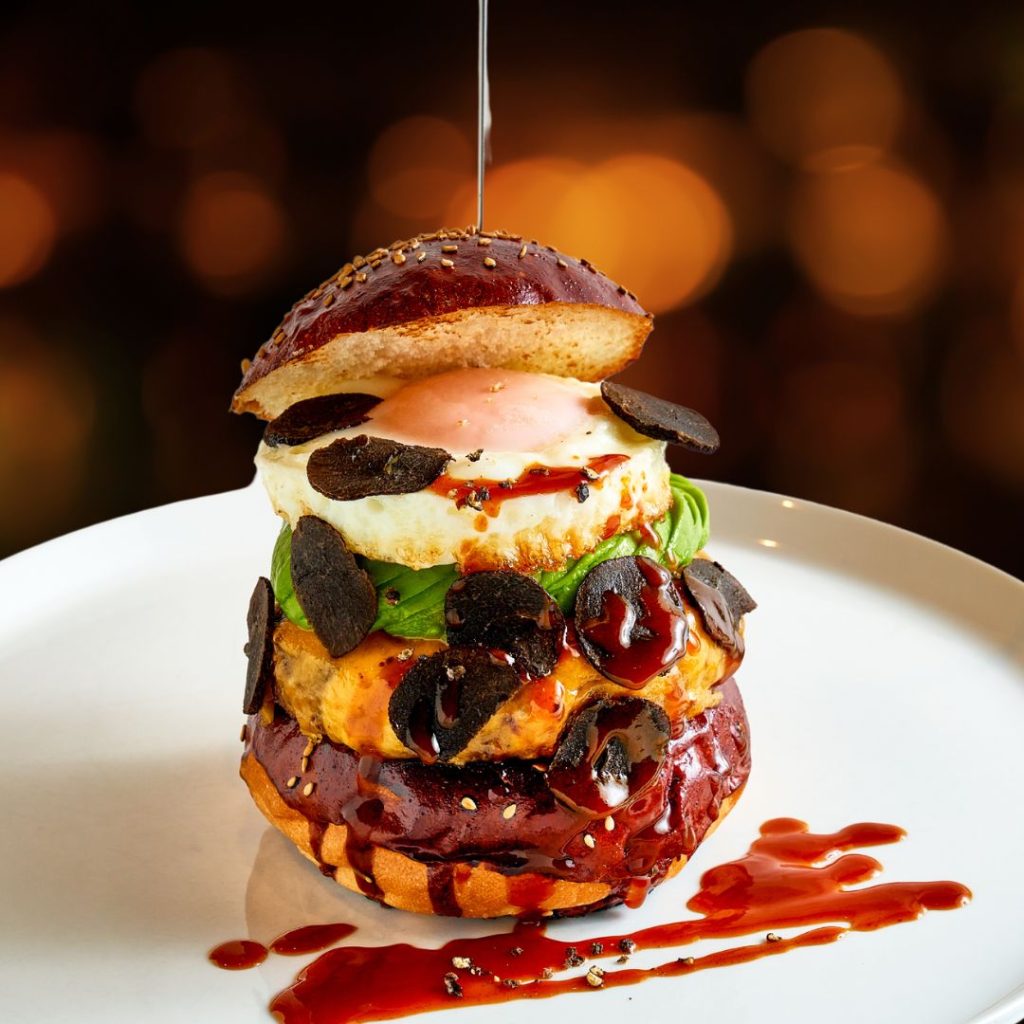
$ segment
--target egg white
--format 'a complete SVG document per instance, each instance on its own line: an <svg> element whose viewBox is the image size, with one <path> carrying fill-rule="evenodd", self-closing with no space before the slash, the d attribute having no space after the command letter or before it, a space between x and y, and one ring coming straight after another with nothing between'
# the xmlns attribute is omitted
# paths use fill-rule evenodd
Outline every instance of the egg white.
<svg viewBox="0 0 1024 1024"><path fill-rule="evenodd" d="M366 434L407 441L398 431L375 431L373 422L325 435L304 445L271 447L261 443L255 462L274 509L294 527L301 515L315 515L332 524L344 537L350 549L365 556L419 568L455 562L466 568L551 569L591 550L609 533L628 529L662 515L671 502L665 444L640 435L598 401L577 431L545 448L532 451L484 451L472 462L468 452L450 452L455 458L446 471L455 479L515 479L533 465L552 467L583 467L596 456L622 454L629 458L589 485L589 497L581 503L573 490L505 499L493 518L468 506L460 509L451 498L426 490L407 494L374 496L350 501L336 501L317 492L307 480L306 465L311 452L336 440ZM599 384L573 380L568 382L588 399L600 394Z"/></svg>

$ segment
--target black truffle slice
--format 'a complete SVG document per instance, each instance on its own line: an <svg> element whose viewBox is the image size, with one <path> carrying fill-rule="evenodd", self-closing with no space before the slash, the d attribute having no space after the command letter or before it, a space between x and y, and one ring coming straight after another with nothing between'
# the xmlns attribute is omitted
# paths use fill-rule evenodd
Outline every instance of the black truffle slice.
<svg viewBox="0 0 1024 1024"><path fill-rule="evenodd" d="M332 657L340 657L355 648L369 632L376 617L377 603L375 587L368 574L359 567L340 534L329 524L317 517L305 516L300 518L292 536L291 553L291 570L294 589L300 605L315 633Z"/></svg>
<svg viewBox="0 0 1024 1024"><path fill-rule="evenodd" d="M248 658L245 689L242 709L244 714L251 715L259 711L267 685L271 684L273 679L273 630L275 619L275 600L270 580L260 576L250 598L247 615L248 639L243 649Z"/></svg>
<svg viewBox="0 0 1024 1024"><path fill-rule="evenodd" d="M608 678L631 689L639 689L655 676L667 670L686 653L688 625L675 580L668 570L649 559L638 556L624 556L599 563L585 576L577 593L575 605L575 624L578 641L584 654L594 667Z"/></svg>
<svg viewBox="0 0 1024 1024"><path fill-rule="evenodd" d="M605 401L617 416L643 435L677 445L702 454L713 454L719 447L720 439L716 430L704 416L694 410L605 379L601 384L601 392Z"/></svg>
<svg viewBox="0 0 1024 1024"><path fill-rule="evenodd" d="M670 736L670 725L666 712L658 705L637 696L597 700L578 711L566 727L546 774L549 787L562 802L591 817L602 817L621 809L641 794L655 778L665 760Z"/></svg>
<svg viewBox="0 0 1024 1024"><path fill-rule="evenodd" d="M264 443L272 447L279 445L293 446L305 443L325 434L360 425L367 421L369 411L381 401L379 397L361 393L340 393L309 398L295 403L266 425L263 436Z"/></svg>
<svg viewBox="0 0 1024 1024"><path fill-rule="evenodd" d="M683 571L683 579L689 594L699 610L707 632L723 647L737 654L742 654L744 650L743 636L739 631L739 624L742 616L756 608L757 604L738 580L717 562L702 558L696 558Z"/></svg>
<svg viewBox="0 0 1024 1024"><path fill-rule="evenodd" d="M339 439L311 454L307 464L307 477L315 490L335 500L354 500L374 495L412 493L428 487L444 470L453 457L442 449L408 445L392 440L361 435L350 439Z"/></svg>
<svg viewBox="0 0 1024 1024"><path fill-rule="evenodd" d="M478 645L507 652L514 658L517 667L536 677L545 676L553 670L558 659L564 632L564 619L556 603L540 585L528 577L511 571L485 571L468 574L455 581L446 595L445 610L448 643L453 646Z"/></svg>
<svg viewBox="0 0 1024 1024"><path fill-rule="evenodd" d="M449 761L461 752L500 707L517 692L521 684L520 676L508 663L479 648L450 647L418 661L404 676L392 695L389 705L389 719L398 738L422 760L428 763Z"/></svg>

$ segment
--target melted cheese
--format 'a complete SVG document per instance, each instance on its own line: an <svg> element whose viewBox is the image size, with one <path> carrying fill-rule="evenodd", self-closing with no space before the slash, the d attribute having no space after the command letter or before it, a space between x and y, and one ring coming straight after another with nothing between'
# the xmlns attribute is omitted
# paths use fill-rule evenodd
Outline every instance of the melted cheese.
<svg viewBox="0 0 1024 1024"><path fill-rule="evenodd" d="M371 634L356 650L333 660L314 635L284 620L274 630L275 693L277 700L309 736L326 736L361 753L372 753L389 758L409 758L415 755L398 739L389 721L388 708L392 692L416 658L442 649L444 644L433 641L406 641L379 632ZM550 676L526 681L477 734L456 762L510 758L540 759L550 757L566 722L573 710L597 696L637 695L662 705L675 726L719 701L713 687L733 672L736 662L705 633L699 618L691 614L689 652L666 673L656 677L639 691L629 691L601 676L585 658L570 650L565 651Z"/></svg>

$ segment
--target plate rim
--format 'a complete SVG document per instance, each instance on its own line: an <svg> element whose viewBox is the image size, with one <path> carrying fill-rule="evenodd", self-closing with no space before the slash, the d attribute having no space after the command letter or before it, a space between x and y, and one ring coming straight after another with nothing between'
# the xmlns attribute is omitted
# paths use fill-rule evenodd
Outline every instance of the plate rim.
<svg viewBox="0 0 1024 1024"><path fill-rule="evenodd" d="M831 531L844 529L885 538L916 550L927 561L985 581L986 598L1009 596L996 628L982 629L979 639L993 646L1019 665L1024 665L1024 583L1007 572L951 546L881 520L817 502L733 484L694 478L694 482L704 489L713 508L710 550L714 554L715 522L725 520L723 542L753 549L758 542L749 528L740 536L729 524L730 515L722 510L742 507L745 516L765 511L767 525L791 531L793 511L808 513ZM203 520L205 508L214 501L237 501L240 508L262 504L269 518L275 514L267 504L256 475L246 487L171 502L108 519L47 540L0 559L0 578L35 579L35 590L40 587L39 563L78 548L75 556L89 560L93 578L122 580L116 573L123 559L108 559L105 542L113 532L124 531L133 546L151 547L154 536L167 537L166 526L179 542L190 542L196 521ZM964 1024L1017 1024L1024 1015L1024 984L1019 985L973 1016ZM850 576L849 568L843 561L810 557L780 545L780 556ZM914 599L933 609L951 613L951 609L929 598L934 595L910 591ZM877 571L854 574L883 587ZM19 605L17 619L32 613ZM52 581L44 586L53 601ZM1010 604L1019 603L1019 619ZM11 635L0 631L0 643ZM1020 631L1013 643L1013 629ZM760 550L771 552L771 544Z"/></svg>
<svg viewBox="0 0 1024 1024"><path fill-rule="evenodd" d="M794 509L808 509L819 514L839 517L869 528L895 532L910 542L923 545L945 555L970 564L1024 590L1024 581L980 558L951 545L881 519L813 500L782 493L699 477L688 478L708 494L740 495L742 500L776 500L781 504L789 501ZM26 557L35 555L42 549L80 539L82 535L157 514L165 515L175 511L194 509L196 505L214 500L242 496L259 490L259 477L257 473L249 483L241 487L157 504L86 525L18 550L0 559L0 571L6 570ZM713 519L710 544L714 544Z"/></svg>
<svg viewBox="0 0 1024 1024"><path fill-rule="evenodd" d="M879 529L900 535L904 540L932 549L934 553L944 557L954 556L956 560L993 574L1004 582L1018 586L1024 594L1024 581L980 558L954 546L881 519L809 499L794 497L790 495L718 481L712 481L695 478L693 482L702 488L713 492L740 494L757 499L779 499L780 503L790 501L795 509L809 509L817 513L849 520L870 529ZM714 536L712 531L712 546Z"/></svg>

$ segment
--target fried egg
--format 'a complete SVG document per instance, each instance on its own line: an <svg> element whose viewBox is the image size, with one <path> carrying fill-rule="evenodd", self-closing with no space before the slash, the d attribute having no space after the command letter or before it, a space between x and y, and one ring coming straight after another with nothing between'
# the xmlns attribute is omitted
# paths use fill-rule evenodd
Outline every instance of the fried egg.
<svg viewBox="0 0 1024 1024"><path fill-rule="evenodd" d="M315 515L335 526L355 553L416 568L456 562L464 570L557 568L594 548L604 538L662 516L671 503L665 445L637 433L607 408L596 383L518 371L476 368L458 370L404 384L373 408L368 422L293 447L260 445L255 462L275 510L294 527L302 515ZM445 471L445 488L340 501L316 492L307 478L306 465L312 452L338 439L367 435L447 450L454 458ZM499 481L529 481L532 470L583 469L589 467L588 479L571 472L568 485L549 493L499 493ZM466 502L464 482L486 483L500 500Z"/></svg>

